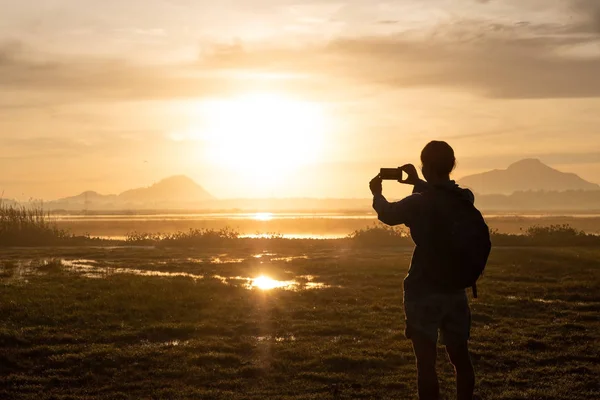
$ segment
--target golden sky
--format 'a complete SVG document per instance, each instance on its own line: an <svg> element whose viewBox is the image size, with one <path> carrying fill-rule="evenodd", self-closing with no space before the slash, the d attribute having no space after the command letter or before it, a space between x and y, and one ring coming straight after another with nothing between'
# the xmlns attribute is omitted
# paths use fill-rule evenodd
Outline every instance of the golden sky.
<svg viewBox="0 0 600 400"><path fill-rule="evenodd" d="M187 0L52 0L24 1L0 0L0 189L6 198L58 198L93 189L106 194L151 184L170 175L187 174L217 197L368 197L367 181L382 167L417 162L420 149L431 139L446 139L455 149L460 163L456 176L497 168L526 157L536 157L555 167L600 183L600 2L596 0L440 0L350 1L233 0L216 2Z"/></svg>

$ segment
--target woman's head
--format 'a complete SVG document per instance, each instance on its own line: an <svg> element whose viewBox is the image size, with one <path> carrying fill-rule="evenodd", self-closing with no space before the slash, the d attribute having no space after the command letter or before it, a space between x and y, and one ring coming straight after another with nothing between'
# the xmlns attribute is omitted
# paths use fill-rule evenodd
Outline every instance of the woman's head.
<svg viewBox="0 0 600 400"><path fill-rule="evenodd" d="M450 174L454 169L456 165L456 161L454 151L450 145L443 141L432 141L423 148L421 155L422 169L425 179L430 182L433 181L448 179Z"/></svg>

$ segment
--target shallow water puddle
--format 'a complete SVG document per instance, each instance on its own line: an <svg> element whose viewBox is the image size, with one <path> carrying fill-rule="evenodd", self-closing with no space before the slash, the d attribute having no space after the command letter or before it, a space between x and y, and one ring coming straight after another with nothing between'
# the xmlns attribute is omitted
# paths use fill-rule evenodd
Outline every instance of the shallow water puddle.
<svg viewBox="0 0 600 400"><path fill-rule="evenodd" d="M212 275L212 277L227 285L242 281L242 287L250 290L255 289L266 291L276 289L291 290L296 291L300 290L321 289L330 287L331 286L321 282L314 282L315 276L311 275L303 275L296 277L301 281L295 280L279 280L273 279L265 275L261 275L257 277L232 276L228 277L217 275ZM104 278L110 275L117 274L123 274L140 276L163 277L187 277L195 280L204 279L204 276L185 272L170 272L117 267L99 267L96 261L92 260L62 260L62 265L71 271L81 273L83 276L91 278Z"/></svg>
<svg viewBox="0 0 600 400"><path fill-rule="evenodd" d="M91 278L104 278L109 275L118 274L122 274L142 276L165 277L187 277L196 280L205 278L204 276L181 272L168 272L136 269L130 268L98 267L96 261L92 260L62 260L62 265L71 271L82 273L83 276Z"/></svg>
<svg viewBox="0 0 600 400"><path fill-rule="evenodd" d="M280 280L276 280L271 278L263 275L256 278L250 279L248 284L249 288L257 288L263 290L269 290L279 288L290 290L294 290L299 284L297 281L291 280L284 281Z"/></svg>
<svg viewBox="0 0 600 400"><path fill-rule="evenodd" d="M78 272L83 276L89 278L97 278L95 279L105 278L107 274L108 268L101 268L97 266L97 261L93 260L83 259L77 259L75 260L61 260L62 267L70 271Z"/></svg>
<svg viewBox="0 0 600 400"><path fill-rule="evenodd" d="M315 282L315 276L311 275L302 275L297 278L303 279L307 281L304 285L305 290L306 289L322 289L331 287L331 286L321 282Z"/></svg>
<svg viewBox="0 0 600 400"><path fill-rule="evenodd" d="M304 286L305 289L322 289L331 287L331 286L324 283L318 282L307 282Z"/></svg>
<svg viewBox="0 0 600 400"><path fill-rule="evenodd" d="M361 343L362 341L362 339L355 337L348 337L344 336L338 335L333 337L329 340L333 343L339 343L343 341L345 341L357 343Z"/></svg>
<svg viewBox="0 0 600 400"><path fill-rule="evenodd" d="M84 259L66 260L61 260L61 261L64 266L83 265L96 265L98 262L96 260Z"/></svg>
<svg viewBox="0 0 600 400"><path fill-rule="evenodd" d="M48 262L46 261L35 263L31 260L26 261L20 261L16 263L4 263L2 270L2 277L6 278L10 281L21 281L26 283L28 282L27 277L37 275L41 275L42 273L41 269L48 265Z"/></svg>
<svg viewBox="0 0 600 400"><path fill-rule="evenodd" d="M309 257L305 255L301 255L303 256L294 256L282 257L272 258L272 261L279 261L290 262L294 260L305 259L309 259Z"/></svg>
<svg viewBox="0 0 600 400"><path fill-rule="evenodd" d="M243 258L226 258L229 256L226 254L221 254L221 255L205 258L207 259L200 258L196 258L190 257L185 260L190 263L199 264L205 263L220 264L230 264L241 263L246 260Z"/></svg>
<svg viewBox="0 0 600 400"><path fill-rule="evenodd" d="M171 340L172 341L160 342L156 343L145 340L141 342L141 346L144 347L174 347L187 346L189 343L189 341Z"/></svg>
<svg viewBox="0 0 600 400"><path fill-rule="evenodd" d="M331 287L323 282L315 282L313 281L315 277L310 275L298 276L298 278L307 281L305 282L301 282L297 280L276 280L264 275L259 276L255 278L238 276L228 277L217 275L211 276L225 284L235 284L236 281L242 281L242 287L250 290L255 289L266 291L276 289L290 290L294 291L314 289L321 289Z"/></svg>
<svg viewBox="0 0 600 400"><path fill-rule="evenodd" d="M529 301L547 304L551 304L561 302L563 301L558 300L550 300L538 298L532 298L534 299L521 297L511 295L506 297L508 300L517 301Z"/></svg>
<svg viewBox="0 0 600 400"><path fill-rule="evenodd" d="M213 257L210 259L210 263L215 264L232 264L241 263L246 260L242 258L237 258L225 259L224 257L228 256L226 255L221 255L217 257Z"/></svg>
<svg viewBox="0 0 600 400"><path fill-rule="evenodd" d="M122 274L126 274L142 276L165 277L185 277L190 278L195 280L204 279L204 275L198 275L182 272L170 272L154 271L134 269L124 268L111 269L111 273Z"/></svg>
<svg viewBox="0 0 600 400"><path fill-rule="evenodd" d="M252 255L253 258L258 259L269 257L273 257L277 255L276 253L262 252L264 253L260 253Z"/></svg>
<svg viewBox="0 0 600 400"><path fill-rule="evenodd" d="M293 335L285 336L275 336L267 335L265 336L257 336L255 337L256 341L261 342L269 342L273 341L278 343L287 342L295 342L297 338Z"/></svg>
<svg viewBox="0 0 600 400"><path fill-rule="evenodd" d="M243 282L242 286L247 289L252 289L256 288L262 290L269 290L278 288L286 290L295 290L299 284L297 281L291 280L284 281L280 280L276 280L263 275L255 278L238 276L229 277L225 277L218 275L213 275L213 278L220 280L224 284L231 284L237 281Z"/></svg>
<svg viewBox="0 0 600 400"><path fill-rule="evenodd" d="M563 300L557 299L553 299L531 298L527 298L515 296L507 296L506 299L514 301L528 301L545 304L572 304L580 306L585 306L594 303L588 302L584 302L580 301L576 302L571 302Z"/></svg>
<svg viewBox="0 0 600 400"><path fill-rule="evenodd" d="M50 272L54 269L65 270L75 273L87 278L102 279L115 274L155 277L183 277L195 280L205 279L205 275L199 275L186 272L172 272L120 267L102 264L95 260L85 259L75 259L69 260L64 259L38 262L28 261L23 261L9 265L5 264L3 268L4 277L14 280L22 280L26 281L26 277ZM256 277L240 276L230 276L212 275L211 278L219 280L222 284L240 286L246 289L266 291L277 289L294 291L320 289L332 287L324 283L315 281L316 277L312 275L299 275L295 279L285 280L274 279L266 275L261 275Z"/></svg>

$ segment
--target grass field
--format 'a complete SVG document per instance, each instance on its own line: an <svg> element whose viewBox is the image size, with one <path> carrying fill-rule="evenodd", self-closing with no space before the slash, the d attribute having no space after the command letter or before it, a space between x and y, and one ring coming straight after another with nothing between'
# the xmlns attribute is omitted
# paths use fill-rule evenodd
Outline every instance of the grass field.
<svg viewBox="0 0 600 400"><path fill-rule="evenodd" d="M276 241L267 248L258 240L251 246L229 249L192 250L146 247L0 248L0 399L377 399L415 399L415 367L409 342L403 338L402 283L412 251L408 248L388 249L356 248L334 241ZM473 319L472 353L478 377L478 393L485 399L600 399L600 250L592 248L507 248L495 248L480 288L480 298L472 303ZM453 373L440 347L440 375L442 390L448 398L453 398ZM248 280L263 275L286 282L292 286L265 290L252 286L265 282Z"/></svg>

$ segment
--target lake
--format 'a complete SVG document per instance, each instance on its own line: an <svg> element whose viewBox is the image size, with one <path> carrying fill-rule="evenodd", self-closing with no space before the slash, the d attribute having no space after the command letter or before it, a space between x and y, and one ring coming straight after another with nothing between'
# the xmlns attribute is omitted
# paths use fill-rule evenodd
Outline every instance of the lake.
<svg viewBox="0 0 600 400"><path fill-rule="evenodd" d="M99 237L121 239L131 232L158 233L171 233L193 229L220 229L228 227L238 231L241 235L254 237L270 234L278 234L288 238L320 238L324 239L344 237L356 230L378 223L375 213L290 212L280 213L267 213L225 212L223 213L195 213L129 214L69 215L53 215L52 218L60 228L64 228L76 234L88 234ZM545 226L566 224L589 233L600 234L600 214L551 215L547 214L494 214L485 215L490 227L504 233L521 233L529 227L537 225Z"/></svg>

